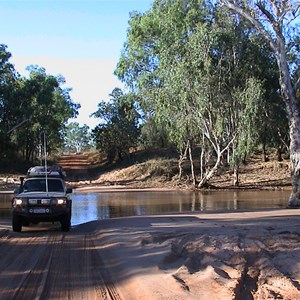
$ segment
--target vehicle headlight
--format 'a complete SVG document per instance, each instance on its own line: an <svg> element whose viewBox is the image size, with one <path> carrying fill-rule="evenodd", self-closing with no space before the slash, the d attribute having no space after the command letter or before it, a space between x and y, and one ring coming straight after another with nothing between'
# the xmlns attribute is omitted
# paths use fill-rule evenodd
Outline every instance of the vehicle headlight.
<svg viewBox="0 0 300 300"><path fill-rule="evenodd" d="M23 203L23 199L21 198L15 198L14 201L14 206L21 206Z"/></svg>
<svg viewBox="0 0 300 300"><path fill-rule="evenodd" d="M66 204L66 199L64 198L57 198L56 201L57 204L60 205Z"/></svg>

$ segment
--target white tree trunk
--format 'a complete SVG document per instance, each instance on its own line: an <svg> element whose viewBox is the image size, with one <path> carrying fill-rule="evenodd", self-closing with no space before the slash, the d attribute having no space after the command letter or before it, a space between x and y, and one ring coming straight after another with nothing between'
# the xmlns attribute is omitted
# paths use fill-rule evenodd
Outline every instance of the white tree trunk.
<svg viewBox="0 0 300 300"><path fill-rule="evenodd" d="M280 72L280 83L282 95L285 102L289 119L290 125L290 156L292 168L292 192L289 198L288 205L291 207L300 207L300 120L299 107L296 98L295 92L292 85L291 80L291 76L288 67L287 60L285 52L285 44L283 38L279 35L277 39L276 57Z"/></svg>
<svg viewBox="0 0 300 300"><path fill-rule="evenodd" d="M211 178L215 175L218 170L219 166L221 162L221 154L222 154L219 150L219 152L215 154L217 154L217 157L214 165L204 176L200 181L198 185L198 188L202 188L206 187L206 186Z"/></svg>
<svg viewBox="0 0 300 300"><path fill-rule="evenodd" d="M180 154L180 157L178 162L179 172L179 182L182 178L183 172L184 162L187 158L187 153L189 144L189 140L186 145L186 147L183 153Z"/></svg>
<svg viewBox="0 0 300 300"><path fill-rule="evenodd" d="M194 188L196 185L196 179L194 169L194 165L192 151L192 146L190 141L189 139L188 146L189 156L191 171L193 184Z"/></svg>
<svg viewBox="0 0 300 300"><path fill-rule="evenodd" d="M281 92L286 105L290 126L290 155L292 167L292 192L289 198L288 205L291 207L300 207L300 118L299 107L296 98L296 91L300 85L300 78L295 78L295 86L292 85L292 77L289 68L287 57L287 50L288 46L285 41L284 34L285 27L290 26L290 21L298 17L300 4L296 2L294 3L287 1L254 1L251 7L243 8L231 0L219 0L229 8L233 10L251 22L256 29L260 32L269 43L276 57L280 75L280 80ZM287 17L289 13L291 19L284 24L284 21ZM263 17L256 14L258 8Z"/></svg>
<svg viewBox="0 0 300 300"><path fill-rule="evenodd" d="M294 112L292 117L290 121L290 156L292 167L292 175L291 173L292 181L292 192L289 198L288 205L291 207L300 207L300 120L299 111L297 108Z"/></svg>

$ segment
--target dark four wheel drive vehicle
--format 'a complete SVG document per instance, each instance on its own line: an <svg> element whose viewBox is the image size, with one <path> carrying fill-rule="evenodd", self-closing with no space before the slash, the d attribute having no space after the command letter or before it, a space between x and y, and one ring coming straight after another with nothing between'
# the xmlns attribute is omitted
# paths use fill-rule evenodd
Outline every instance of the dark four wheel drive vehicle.
<svg viewBox="0 0 300 300"><path fill-rule="evenodd" d="M22 226L28 226L32 223L36 224L40 222L51 222L60 221L62 231L69 231L71 224L71 214L72 202L69 195L72 191L66 187L64 179L65 177L65 172L59 167L49 167L45 171L45 167L38 166L29 169L25 179L21 180L21 185L12 201L12 225L13 231L19 232L22 230Z"/></svg>

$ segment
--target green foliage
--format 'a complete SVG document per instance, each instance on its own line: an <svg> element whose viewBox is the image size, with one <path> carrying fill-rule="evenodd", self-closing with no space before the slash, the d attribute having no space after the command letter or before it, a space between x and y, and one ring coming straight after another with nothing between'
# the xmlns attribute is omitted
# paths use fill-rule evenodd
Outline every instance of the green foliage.
<svg viewBox="0 0 300 300"><path fill-rule="evenodd" d="M98 104L98 110L91 115L102 120L101 122L93 131L93 135L97 149L107 154L108 159L110 162L116 159L122 159L124 155L128 154L130 148L136 146L138 141L138 137L140 133L139 127L138 125L139 115L134 105L135 99L133 94L124 94L121 89L115 88L110 95L110 101L108 102L103 101Z"/></svg>
<svg viewBox="0 0 300 300"><path fill-rule="evenodd" d="M259 113L261 109L261 102L263 91L261 87L261 83L255 79L251 78L246 82L246 86L243 90L237 89L233 91L233 97L237 103L239 101L239 105L243 106L243 113L241 117L236 121L239 122L236 141L234 144L233 154L231 163L235 166L238 166L241 160L242 160L250 154L251 154L257 145L259 137L257 124L259 124Z"/></svg>
<svg viewBox="0 0 300 300"><path fill-rule="evenodd" d="M76 122L72 122L67 125L66 126L64 130L64 146L63 151L66 152L72 152L79 153L83 151L87 151L92 149L93 147L92 137L88 127L85 123L82 127Z"/></svg>
<svg viewBox="0 0 300 300"><path fill-rule="evenodd" d="M145 111L145 115L150 116L148 120L156 119L156 128L162 128L161 132L167 132L171 142L177 144L179 148L183 147L184 142L182 137L188 135L189 128L180 122L190 122L189 114L184 103L180 103L179 99L181 94L186 92L188 86L183 91L174 83L177 78L181 88L185 81L179 73L175 74L172 68L184 53L185 49L184 44L187 40L195 25L205 19L207 8L204 4L204 1L155 1L153 5L153 9L144 15L138 14L132 15L130 22L130 29L128 33L128 39L117 68L116 73L129 87L138 92L141 107ZM186 112L185 116L181 112Z"/></svg>
<svg viewBox="0 0 300 300"><path fill-rule="evenodd" d="M58 148L63 142L61 132L69 118L73 118L76 117L79 105L72 102L68 89L62 89L61 86L64 82L63 77L56 77L46 74L45 69L35 66L29 67L30 74L28 79L23 79L24 84L23 85L22 93L24 101L23 116L27 121L25 125L19 128L20 129L16 132L18 145L22 145L26 150L25 156L28 160L32 152L36 150L40 142L40 135L41 131L45 131L47 136L48 145L47 146L48 151Z"/></svg>
<svg viewBox="0 0 300 300"><path fill-rule="evenodd" d="M277 106L279 98L278 68L271 50L262 37L249 23L238 17L232 18L230 11L206 1L194 0L154 1L151 11L144 14L134 13L130 19L127 40L115 73L135 93L146 118L143 126L149 132L155 132L159 128L163 128L170 142L176 144L179 150L183 151L187 141L190 140L218 156L226 149L234 153L234 159L236 163L251 153L256 146L262 141L263 133L269 131L271 136L277 136L278 127L285 128L287 124L283 108ZM279 108L283 114L282 123L277 122L275 113Z"/></svg>
<svg viewBox="0 0 300 300"><path fill-rule="evenodd" d="M140 144L146 148L165 148L169 146L170 146L168 142L167 132L165 128L164 127L159 125L151 116L146 116L148 117L144 117L144 122L141 126L141 133L139 141Z"/></svg>
<svg viewBox="0 0 300 300"><path fill-rule="evenodd" d="M7 133L11 126L15 118L14 113L18 107L18 103L15 99L14 95L14 91L17 86L18 75L13 66L9 61L11 54L7 51L7 47L0 43L0 137L1 141L0 146L0 154L2 158L13 157L13 153L14 147Z"/></svg>
<svg viewBox="0 0 300 300"><path fill-rule="evenodd" d="M13 65L9 63L10 53L6 51L6 46L0 45L0 136L2 141L0 149L0 154L4 157L20 155L27 160L33 160L38 154L40 146L41 140L40 136L42 131L46 132L47 138L47 148L48 152L59 147L63 140L61 133L68 119L76 117L80 105L74 103L71 99L69 93L70 89L65 89L61 87L65 82L63 77L57 77L47 74L44 68L33 66L28 68L30 73L28 78L22 77L14 70Z"/></svg>

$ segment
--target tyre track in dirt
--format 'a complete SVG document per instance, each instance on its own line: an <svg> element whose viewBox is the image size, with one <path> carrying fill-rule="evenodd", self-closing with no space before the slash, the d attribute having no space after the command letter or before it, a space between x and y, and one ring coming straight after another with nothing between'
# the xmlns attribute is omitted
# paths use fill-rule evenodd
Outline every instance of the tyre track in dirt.
<svg viewBox="0 0 300 300"><path fill-rule="evenodd" d="M6 232L0 231L0 249L1 253L0 264L0 299L93 299L123 299L120 295L110 277L108 270L106 270L98 249L97 250L91 234L79 234L75 232L63 233L57 231L43 232L34 231L24 232L19 234L7 231Z"/></svg>

